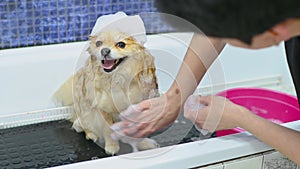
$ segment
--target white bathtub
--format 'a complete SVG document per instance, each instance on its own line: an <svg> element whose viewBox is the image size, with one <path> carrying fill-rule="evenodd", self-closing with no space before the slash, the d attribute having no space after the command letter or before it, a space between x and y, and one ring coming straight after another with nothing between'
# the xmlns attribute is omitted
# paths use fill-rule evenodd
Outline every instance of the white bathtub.
<svg viewBox="0 0 300 169"><path fill-rule="evenodd" d="M60 119L66 117L69 111L55 111L51 102L51 97L53 93L72 73L78 64L79 55L87 42L73 43L3 50L0 51L0 75L1 79L0 90L0 128L10 127L51 120ZM273 149L264 144L248 133L241 133L239 134L205 140L146 151L67 165L56 167L60 168L99 168L100 166L106 168L137 168L188 168L205 166L213 164L217 167L226 168L226 165L238 162L243 168L247 168L248 162L244 157L251 156L246 159L254 159L255 163L262 164L263 153L271 151ZM287 66L284 53L283 44L278 45L280 46L255 51L236 48L227 45L219 58L209 70L207 74L201 82L196 92L203 94L212 94L226 88L245 86L270 88L286 92L291 94L295 94L290 75ZM178 33L174 34L149 35L146 46L156 58L156 64L158 72L159 87L162 92L166 91L171 84L178 70L192 36L192 33ZM300 130L300 121L285 124L294 129ZM212 77L220 76L221 71L224 80L219 81ZM46 109L50 111L43 111L43 114L39 114L40 110Z"/></svg>

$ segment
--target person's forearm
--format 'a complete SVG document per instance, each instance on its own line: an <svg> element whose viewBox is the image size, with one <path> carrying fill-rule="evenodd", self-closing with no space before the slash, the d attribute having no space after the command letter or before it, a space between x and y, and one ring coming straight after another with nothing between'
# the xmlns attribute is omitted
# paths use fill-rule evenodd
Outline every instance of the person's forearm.
<svg viewBox="0 0 300 169"><path fill-rule="evenodd" d="M262 141L275 149L283 154L291 160L300 165L300 132L279 125L266 120L252 113L247 110L244 110L244 113L241 114L239 121L239 127L241 127L253 134L255 136Z"/></svg>
<svg viewBox="0 0 300 169"><path fill-rule="evenodd" d="M188 50L174 82L166 94L170 97L176 97L180 99L180 105L182 105L189 95L191 95L194 91L207 70L217 57L224 47L225 43L217 39L213 38L208 38L204 36L198 34L194 34Z"/></svg>

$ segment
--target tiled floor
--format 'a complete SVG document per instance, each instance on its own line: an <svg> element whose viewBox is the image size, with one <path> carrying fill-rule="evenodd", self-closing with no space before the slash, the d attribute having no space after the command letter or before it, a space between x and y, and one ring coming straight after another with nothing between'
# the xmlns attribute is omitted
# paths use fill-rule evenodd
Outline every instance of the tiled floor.
<svg viewBox="0 0 300 169"><path fill-rule="evenodd" d="M258 169L262 167L263 156L252 156L250 157L249 157L232 161L227 162L223 163L224 167L224 169L242 169L240 168L247 169Z"/></svg>
<svg viewBox="0 0 300 169"><path fill-rule="evenodd" d="M272 152L268 152L261 154L255 155L229 161L204 167L200 167L197 169L300 169L300 167L296 164L278 152L274 151L270 151Z"/></svg>
<svg viewBox="0 0 300 169"><path fill-rule="evenodd" d="M272 153L268 153L264 154L263 168L261 169L297 169L297 165L284 156L278 152L270 152Z"/></svg>

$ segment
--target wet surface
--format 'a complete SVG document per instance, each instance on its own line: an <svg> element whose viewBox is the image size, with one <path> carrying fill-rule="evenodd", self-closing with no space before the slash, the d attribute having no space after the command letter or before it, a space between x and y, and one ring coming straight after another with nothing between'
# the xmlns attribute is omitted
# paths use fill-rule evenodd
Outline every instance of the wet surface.
<svg viewBox="0 0 300 169"><path fill-rule="evenodd" d="M64 120L55 121L30 125L7 129L0 130L0 169L17 168L44 168L73 163L102 158L109 157L102 148L90 140L86 140L84 133L77 133L71 128L72 124L68 121ZM158 132L150 137L154 139L159 143L161 147L189 142L196 140L200 137L202 138L210 138L212 135L203 136L193 127L192 123L181 117L179 117L174 124L164 131ZM119 154L131 153L131 149L129 145L121 143L121 148Z"/></svg>

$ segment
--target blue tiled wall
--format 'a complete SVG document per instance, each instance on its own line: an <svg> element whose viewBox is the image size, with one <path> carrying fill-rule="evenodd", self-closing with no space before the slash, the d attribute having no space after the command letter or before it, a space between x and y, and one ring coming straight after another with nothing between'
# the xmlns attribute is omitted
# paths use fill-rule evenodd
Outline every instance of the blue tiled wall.
<svg viewBox="0 0 300 169"><path fill-rule="evenodd" d="M49 44L60 43L86 40L97 18L102 15L122 11L126 12L128 15L135 14L142 12L153 12L157 11L154 5L154 0L1 0L0 5L0 49ZM143 18L146 26L147 32L150 33L164 32L168 26L162 26L163 24L156 18L150 18L146 15L141 18Z"/></svg>

